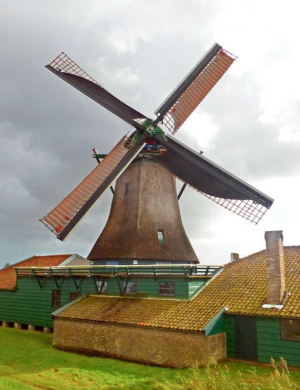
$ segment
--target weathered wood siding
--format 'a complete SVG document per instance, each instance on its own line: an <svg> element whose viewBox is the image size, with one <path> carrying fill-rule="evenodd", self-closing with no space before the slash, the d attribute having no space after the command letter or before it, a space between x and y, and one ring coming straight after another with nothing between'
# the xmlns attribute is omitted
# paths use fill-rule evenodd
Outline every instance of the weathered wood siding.
<svg viewBox="0 0 300 390"><path fill-rule="evenodd" d="M283 357L289 366L300 367L300 342L283 340L281 339L280 324L280 318L262 317L256 317L257 341L257 361L261 362L270 363L271 358L277 360ZM225 315L225 327L227 343L227 356L230 358L236 358L235 349L235 316L231 315Z"/></svg>
<svg viewBox="0 0 300 390"><path fill-rule="evenodd" d="M44 285L41 289L36 278L18 278L17 291L12 291L0 290L0 321L13 322L24 324L28 324L36 326L49 327L53 327L53 321L51 318L51 313L57 309L52 307L52 291L58 289L52 277L45 279ZM76 291L76 288L72 279L68 278L63 281L61 289L61 307L70 302L70 293ZM85 294L96 290L92 278L87 278L82 281L81 290L81 294Z"/></svg>
<svg viewBox="0 0 300 390"><path fill-rule="evenodd" d="M227 343L227 357L230 358L235 358L235 325L234 316L231 316L225 315L225 328Z"/></svg>
<svg viewBox="0 0 300 390"><path fill-rule="evenodd" d="M280 323L280 319L276 318L269 318L257 317L257 343L258 361L270 363L270 358L272 357L277 360L282 357L286 360L288 365L293 366L300 367L300 342L293 341L281 340Z"/></svg>
<svg viewBox="0 0 300 390"><path fill-rule="evenodd" d="M19 277L17 284L17 289L14 291L0 290L0 321L13 322L24 324L28 324L36 326L53 327L53 321L50 314L58 308L52 307L52 291L59 289L56 284L53 278L46 278L42 280L43 284L42 288L40 287L37 279L33 277ZM138 293L147 296L159 296L159 282L175 282L175 298L189 299L191 293L189 289L189 280L176 278L171 279L167 278L161 279L147 278L141 279L133 278L128 281L137 282L138 288ZM61 289L61 307L70 302L70 293L77 291L76 287L72 278L64 278L59 281L59 284L62 280ZM81 295L96 292L95 282L93 278L82 278L79 290ZM120 295L120 289L116 278L107 279L107 293L110 295ZM120 283L123 288L123 281ZM202 285L200 282L198 288Z"/></svg>
<svg viewBox="0 0 300 390"><path fill-rule="evenodd" d="M188 280L189 298L191 298L199 292L197 291L200 291L210 279L206 278L207 279L190 279Z"/></svg>
<svg viewBox="0 0 300 390"><path fill-rule="evenodd" d="M131 278L127 281L133 282L137 282L137 288L138 294L144 294L147 296L159 296L159 282L175 282L175 298L189 299L193 297L206 283L209 279L198 280L192 279L168 278L161 278L157 279L153 278ZM108 294L113 295L120 295L117 279L115 278L108 281ZM121 283L122 287L123 285L122 281Z"/></svg>

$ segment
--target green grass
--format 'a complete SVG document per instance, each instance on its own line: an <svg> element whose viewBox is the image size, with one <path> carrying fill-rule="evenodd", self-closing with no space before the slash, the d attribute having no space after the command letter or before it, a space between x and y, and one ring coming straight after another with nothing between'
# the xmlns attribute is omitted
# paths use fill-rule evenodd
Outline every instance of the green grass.
<svg viewBox="0 0 300 390"><path fill-rule="evenodd" d="M31 332L0 327L0 390L26 390L39 389L66 390L83 389L92 390L96 389L107 390L195 390L229 390L252 389L258 390L273 389L283 390L294 389L300 389L300 371L289 372L285 366L284 361L270 368L233 362L217 365L213 362L204 369L187 369L181 370L153 367L97 357L90 357L59 351L51 347L52 335L35 332Z"/></svg>

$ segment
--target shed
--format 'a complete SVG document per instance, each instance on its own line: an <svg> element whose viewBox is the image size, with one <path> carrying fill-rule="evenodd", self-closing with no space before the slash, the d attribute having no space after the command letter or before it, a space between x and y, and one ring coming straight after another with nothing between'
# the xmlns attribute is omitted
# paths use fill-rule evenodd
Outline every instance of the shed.
<svg viewBox="0 0 300 390"><path fill-rule="evenodd" d="M69 300L70 293L78 294L73 284L66 285L62 293L55 283L54 278L49 278L45 284L41 285L42 281L37 278L19 278L17 272L17 268L25 268L30 274L34 275L34 270L39 267L56 267L80 265L90 265L89 261L82 257L76 254L72 255L71 254L59 255L34 256L16 263L11 266L0 271L0 325L21 328L25 328L30 327L30 329L41 328L49 332L53 325L50 313L54 310L53 303L59 299L59 303L66 304Z"/></svg>

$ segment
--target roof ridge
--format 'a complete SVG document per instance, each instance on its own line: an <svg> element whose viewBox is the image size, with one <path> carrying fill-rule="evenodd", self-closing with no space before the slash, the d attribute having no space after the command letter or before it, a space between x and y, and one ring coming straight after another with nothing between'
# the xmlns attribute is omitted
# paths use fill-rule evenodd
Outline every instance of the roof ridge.
<svg viewBox="0 0 300 390"><path fill-rule="evenodd" d="M34 255L32 256L31 256L23 260L18 261L18 262L11 265L7 267L0 270L0 272L6 270L10 268L12 268L16 265L28 260L32 259L37 256Z"/></svg>
<svg viewBox="0 0 300 390"><path fill-rule="evenodd" d="M230 264L243 260L250 260L248 259L254 256L256 257L256 256L265 252L266 252L266 248L265 248L261 250L260 250L249 255L243 257L239 259L232 262L227 263L226 265ZM294 248L300 248L300 245L283 245L284 250L285 249Z"/></svg>
<svg viewBox="0 0 300 390"><path fill-rule="evenodd" d="M3 269L0 269L0 272L10 268L14 268L19 264L32 259L39 257L51 257L68 256L72 256L72 254L61 254L55 255L55 254L53 255L33 255L29 257L12 264L10 266Z"/></svg>
<svg viewBox="0 0 300 390"><path fill-rule="evenodd" d="M54 254L52 255L35 255L32 257L47 257L62 256L72 256L75 254Z"/></svg>

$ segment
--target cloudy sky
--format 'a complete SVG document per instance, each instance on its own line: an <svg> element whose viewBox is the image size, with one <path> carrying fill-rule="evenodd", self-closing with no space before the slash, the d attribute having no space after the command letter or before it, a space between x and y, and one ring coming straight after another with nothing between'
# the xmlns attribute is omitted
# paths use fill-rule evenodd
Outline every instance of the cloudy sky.
<svg viewBox="0 0 300 390"><path fill-rule="evenodd" d="M210 47L216 41L239 58L180 130L177 137L194 149L204 151L205 156L275 199L275 203L258 225L254 225L213 203L191 189L187 189L180 201L184 225L201 263L226 264L232 251L244 256L264 248L264 230L283 230L285 245L300 245L300 206L299 202L300 182L300 53L299 49L300 33L299 15L300 7L298 0L185 0L115 0L110 1L96 0L59 1L55 0L0 0L1 11L0 16L0 80L0 266L6 262L13 263L35 254L76 253L86 256L106 222L112 197L110 191L104 195L90 214L64 244L38 221L77 185L96 166L90 152L94 146L102 153L107 153L130 128L125 124L51 75L43 67L63 50L101 84L120 99L149 116Z"/></svg>

